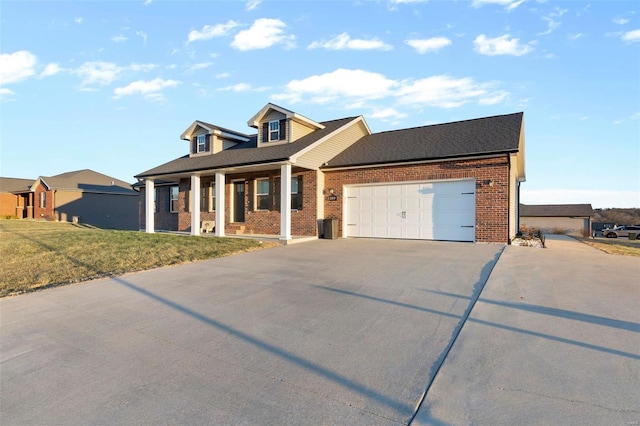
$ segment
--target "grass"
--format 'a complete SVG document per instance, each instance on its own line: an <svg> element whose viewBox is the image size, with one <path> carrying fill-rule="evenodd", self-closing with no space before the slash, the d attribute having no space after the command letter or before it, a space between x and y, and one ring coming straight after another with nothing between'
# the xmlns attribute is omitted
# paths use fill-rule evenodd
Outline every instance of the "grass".
<svg viewBox="0 0 640 426"><path fill-rule="evenodd" d="M49 287L165 266L220 257L276 245L249 239L218 238L212 237L190 237L168 234L147 234L142 232L107 230L85 227L68 223L16 220L0 220L0 297L33 291Z"/></svg>
<svg viewBox="0 0 640 426"><path fill-rule="evenodd" d="M636 256L640 257L640 240L629 240L625 238L609 239L599 239L577 238L586 244L605 252L611 254L619 255Z"/></svg>

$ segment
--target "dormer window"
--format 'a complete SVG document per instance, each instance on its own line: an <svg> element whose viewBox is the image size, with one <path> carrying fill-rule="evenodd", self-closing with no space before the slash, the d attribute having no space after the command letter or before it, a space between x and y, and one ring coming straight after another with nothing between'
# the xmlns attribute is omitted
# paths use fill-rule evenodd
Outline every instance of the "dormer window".
<svg viewBox="0 0 640 426"><path fill-rule="evenodd" d="M280 140L280 125L279 121L270 121L269 124L269 140L271 141L275 141Z"/></svg>
<svg viewBox="0 0 640 426"><path fill-rule="evenodd" d="M199 153L208 151L207 150L206 144L207 140L207 135L198 135L197 138L197 152Z"/></svg>
<svg viewBox="0 0 640 426"><path fill-rule="evenodd" d="M285 141L287 138L286 134L286 130L287 124L285 118L280 120L275 120L262 123L262 129L261 142L266 142Z"/></svg>

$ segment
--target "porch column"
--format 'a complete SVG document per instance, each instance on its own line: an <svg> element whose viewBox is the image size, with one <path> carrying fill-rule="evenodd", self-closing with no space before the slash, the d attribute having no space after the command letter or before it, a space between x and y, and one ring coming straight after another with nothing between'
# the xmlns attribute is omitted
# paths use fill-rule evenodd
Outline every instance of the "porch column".
<svg viewBox="0 0 640 426"><path fill-rule="evenodd" d="M193 174L191 177L190 198L191 218L191 236L200 236L200 205L201 201L200 176Z"/></svg>
<svg viewBox="0 0 640 426"><path fill-rule="evenodd" d="M155 200L155 190L154 181L150 179L146 179L145 182L145 233L154 233L154 228Z"/></svg>
<svg viewBox="0 0 640 426"><path fill-rule="evenodd" d="M218 237L225 237L225 174L221 172L216 172L215 177L215 235Z"/></svg>
<svg viewBox="0 0 640 426"><path fill-rule="evenodd" d="M292 240L291 231L291 164L281 165L281 183L280 187L281 195L280 193L281 204L280 208L281 218L281 225L280 227L281 231L280 240Z"/></svg>

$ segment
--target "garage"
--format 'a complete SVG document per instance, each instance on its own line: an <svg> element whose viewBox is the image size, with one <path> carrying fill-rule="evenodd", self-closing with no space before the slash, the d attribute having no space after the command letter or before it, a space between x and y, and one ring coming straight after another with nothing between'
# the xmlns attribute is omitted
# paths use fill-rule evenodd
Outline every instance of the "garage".
<svg viewBox="0 0 640 426"><path fill-rule="evenodd" d="M449 181L397 183L346 186L346 237L357 237L438 240L475 242L475 180L453 180Z"/></svg>

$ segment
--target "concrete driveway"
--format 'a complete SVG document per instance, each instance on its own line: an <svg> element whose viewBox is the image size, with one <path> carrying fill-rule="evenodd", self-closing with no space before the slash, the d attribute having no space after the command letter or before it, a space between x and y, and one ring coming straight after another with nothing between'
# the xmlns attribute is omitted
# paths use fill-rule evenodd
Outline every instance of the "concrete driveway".
<svg viewBox="0 0 640 426"><path fill-rule="evenodd" d="M427 395L413 424L499 425L640 425L640 259L636 257L608 255L568 237L549 235L545 250L510 246L506 248ZM466 300L466 296L450 293L449 298Z"/></svg>
<svg viewBox="0 0 640 426"><path fill-rule="evenodd" d="M49 290L1 300L1 423L5 425L52 424L406 424L413 418L425 391L501 253L502 246L430 242L349 239L318 241L273 249Z"/></svg>

